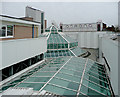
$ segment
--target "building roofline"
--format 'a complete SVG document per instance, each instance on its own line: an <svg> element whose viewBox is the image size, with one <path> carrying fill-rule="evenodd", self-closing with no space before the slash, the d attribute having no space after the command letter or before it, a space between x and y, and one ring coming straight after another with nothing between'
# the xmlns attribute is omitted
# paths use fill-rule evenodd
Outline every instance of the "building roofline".
<svg viewBox="0 0 120 97"><path fill-rule="evenodd" d="M39 11L44 13L45 12L38 9L28 6L25 8L29 8L33 10Z"/></svg>
<svg viewBox="0 0 120 97"><path fill-rule="evenodd" d="M97 21L96 23L94 22L92 23L64 23L61 25L70 25L81 24L97 24Z"/></svg>
<svg viewBox="0 0 120 97"><path fill-rule="evenodd" d="M90 22L92 23L88 22L84 22L86 23L61 23L61 25L69 25L82 24L96 24L100 22ZM107 23L101 22L105 24Z"/></svg>
<svg viewBox="0 0 120 97"><path fill-rule="evenodd" d="M20 18L15 17L6 15L0 15L0 16L9 18L21 20L30 22L37 23L42 23L40 22L39 22L27 20Z"/></svg>

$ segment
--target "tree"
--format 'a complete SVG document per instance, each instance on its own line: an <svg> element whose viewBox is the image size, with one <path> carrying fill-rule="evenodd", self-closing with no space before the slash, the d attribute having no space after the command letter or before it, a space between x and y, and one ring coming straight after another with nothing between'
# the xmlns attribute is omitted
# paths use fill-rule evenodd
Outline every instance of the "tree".
<svg viewBox="0 0 120 97"><path fill-rule="evenodd" d="M115 32L119 32L120 34L120 30L118 26L115 27Z"/></svg>

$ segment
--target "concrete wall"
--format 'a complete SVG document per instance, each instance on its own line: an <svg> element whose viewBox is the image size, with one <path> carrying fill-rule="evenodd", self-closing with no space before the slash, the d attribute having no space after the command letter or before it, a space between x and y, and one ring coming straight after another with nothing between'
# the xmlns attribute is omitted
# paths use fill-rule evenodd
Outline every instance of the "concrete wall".
<svg viewBox="0 0 120 97"><path fill-rule="evenodd" d="M102 40L100 44L98 44L102 47L99 49L101 51L99 53L103 53L104 58L105 57L111 69L111 71L109 73L110 79L114 93L116 94L114 95L118 95L119 90L118 89L119 86L117 85L119 85L118 80L120 80L118 76L120 76L118 74L118 70L119 68L120 69L119 67L118 69L118 65L119 65L118 62L118 48L120 48L120 45L118 45L118 41L115 41L111 39L107 36L108 37L101 37L100 41L101 40ZM102 60L100 61L104 63L104 60L103 59L99 59ZM103 55L101 54L99 54L101 55ZM102 58L101 56L100 58ZM119 95L120 97L120 94Z"/></svg>
<svg viewBox="0 0 120 97"><path fill-rule="evenodd" d="M2 51L2 56L0 56L0 60L2 60L2 68L0 68L0 70L6 67L10 66L19 62L35 56L45 52L47 51L47 39L44 37L39 38L25 39L10 40L2 41L0 41L0 45L2 45L2 48L1 46L0 51Z"/></svg>
<svg viewBox="0 0 120 97"><path fill-rule="evenodd" d="M63 32L68 35L74 39L78 41L78 46L82 48L91 48L98 49L99 45L98 47L98 37L100 34L104 34L107 32Z"/></svg>
<svg viewBox="0 0 120 97"><path fill-rule="evenodd" d="M78 34L79 39L78 37L79 46L83 48L92 48L97 49L98 47L98 34L95 32L91 33L93 32L86 32L88 33L83 32L81 33Z"/></svg>
<svg viewBox="0 0 120 97"><path fill-rule="evenodd" d="M120 29L120 0L118 3L118 19L119 31Z"/></svg>
<svg viewBox="0 0 120 97"><path fill-rule="evenodd" d="M28 17L32 17L33 19L33 21L41 22L41 11L32 9L31 7L26 7L26 12L25 16Z"/></svg>

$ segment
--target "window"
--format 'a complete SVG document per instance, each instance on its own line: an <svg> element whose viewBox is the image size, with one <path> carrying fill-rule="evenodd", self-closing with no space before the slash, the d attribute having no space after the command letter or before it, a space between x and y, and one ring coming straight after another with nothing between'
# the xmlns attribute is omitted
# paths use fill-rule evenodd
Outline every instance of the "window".
<svg viewBox="0 0 120 97"><path fill-rule="evenodd" d="M80 29L82 26L80 23L79 25Z"/></svg>
<svg viewBox="0 0 120 97"><path fill-rule="evenodd" d="M92 24L89 24L89 27L92 27Z"/></svg>
<svg viewBox="0 0 120 97"><path fill-rule="evenodd" d="M74 26L75 27L77 27L76 23Z"/></svg>
<svg viewBox="0 0 120 97"><path fill-rule="evenodd" d="M4 25L2 28L1 26L0 33L0 37L5 37L6 35L6 27Z"/></svg>
<svg viewBox="0 0 120 97"><path fill-rule="evenodd" d="M72 28L73 26L71 23L70 27Z"/></svg>
<svg viewBox="0 0 120 97"><path fill-rule="evenodd" d="M9 25L7 25L7 36L13 36L13 26Z"/></svg>
<svg viewBox="0 0 120 97"><path fill-rule="evenodd" d="M87 27L87 24L84 24L84 27Z"/></svg>
<svg viewBox="0 0 120 97"><path fill-rule="evenodd" d="M13 26L11 25L3 25L0 29L0 37L13 37Z"/></svg>
<svg viewBox="0 0 120 97"><path fill-rule="evenodd" d="M66 24L66 28L69 28L68 24L67 26Z"/></svg>

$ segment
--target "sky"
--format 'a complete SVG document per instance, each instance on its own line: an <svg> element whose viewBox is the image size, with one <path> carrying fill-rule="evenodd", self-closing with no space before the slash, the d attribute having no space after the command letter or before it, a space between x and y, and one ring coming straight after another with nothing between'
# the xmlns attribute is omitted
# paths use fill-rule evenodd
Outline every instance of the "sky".
<svg viewBox="0 0 120 97"><path fill-rule="evenodd" d="M118 25L118 3L116 2L2 2L2 14L11 16L20 17L24 17L25 15L25 8L26 6L30 6L41 10L45 12L45 19L46 19L48 23L48 27L50 25L52 21L55 21L57 24L62 23L68 23L66 24L73 23L91 23L99 21L97 20L102 20L102 21L110 26L110 25L114 25L114 26Z"/></svg>

